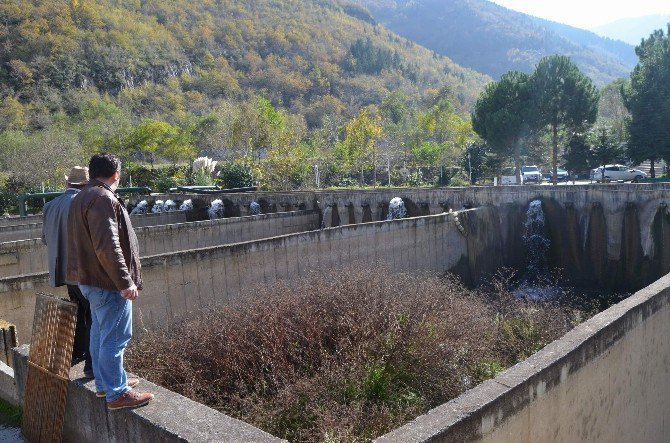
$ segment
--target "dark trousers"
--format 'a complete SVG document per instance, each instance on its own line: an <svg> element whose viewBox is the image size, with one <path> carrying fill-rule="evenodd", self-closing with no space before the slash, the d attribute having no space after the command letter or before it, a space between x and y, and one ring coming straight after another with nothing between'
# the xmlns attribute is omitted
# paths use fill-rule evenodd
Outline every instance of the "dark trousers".
<svg viewBox="0 0 670 443"><path fill-rule="evenodd" d="M85 361L84 371L92 374L92 366L91 355L89 349L91 322L91 312L89 303L81 292L80 288L76 285L69 285L68 283L67 287L70 300L78 305L77 316L72 358L73 364L83 361Z"/></svg>

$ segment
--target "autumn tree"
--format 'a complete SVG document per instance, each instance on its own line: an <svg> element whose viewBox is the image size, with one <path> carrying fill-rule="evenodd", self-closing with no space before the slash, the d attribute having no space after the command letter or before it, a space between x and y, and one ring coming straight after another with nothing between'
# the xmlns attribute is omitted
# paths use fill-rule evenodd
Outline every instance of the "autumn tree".
<svg viewBox="0 0 670 443"><path fill-rule="evenodd" d="M126 152L135 151L143 158L148 158L152 168L155 161L158 156L170 160L174 165L181 160L193 159L197 153L192 143L189 133L184 129L166 122L150 119L145 119L136 127L130 132L125 141Z"/></svg>
<svg viewBox="0 0 670 443"><path fill-rule="evenodd" d="M378 116L372 117L369 115L367 109L361 108L357 116L353 118L346 124L344 140L337 143L335 149L335 156L339 162L341 169L348 171L361 170L361 176L360 184L364 185L363 173L362 173L365 163L369 162L374 172L376 171L377 159L376 143L378 139L382 134L382 129L380 125L380 120ZM376 174L374 178L376 183Z"/></svg>

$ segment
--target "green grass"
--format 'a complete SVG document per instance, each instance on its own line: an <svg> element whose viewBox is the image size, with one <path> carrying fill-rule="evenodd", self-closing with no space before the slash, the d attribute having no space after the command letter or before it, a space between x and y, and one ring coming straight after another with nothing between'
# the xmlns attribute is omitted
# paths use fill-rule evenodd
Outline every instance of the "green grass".
<svg viewBox="0 0 670 443"><path fill-rule="evenodd" d="M21 409L10 404L1 399L0 400L0 415L4 417L10 424L14 425L19 426L21 422L22 413Z"/></svg>

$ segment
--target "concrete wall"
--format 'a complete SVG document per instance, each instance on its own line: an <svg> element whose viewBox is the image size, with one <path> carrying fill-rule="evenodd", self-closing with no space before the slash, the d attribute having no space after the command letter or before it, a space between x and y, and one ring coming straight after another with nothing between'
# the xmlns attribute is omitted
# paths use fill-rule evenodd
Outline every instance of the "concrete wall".
<svg viewBox="0 0 670 443"><path fill-rule="evenodd" d="M291 233L319 229L319 214L315 211L297 211L288 213L281 213L184 223L140 227L136 228L141 254L145 256L199 248L227 243L235 243ZM38 238L0 243L0 277L6 277L45 272L48 268L47 247ZM168 214L154 214L133 217L133 222L140 220L146 223L170 221ZM177 219L182 219L184 211Z"/></svg>
<svg viewBox="0 0 670 443"><path fill-rule="evenodd" d="M434 409L404 426L376 440L381 443L481 441L486 442L566 442L589 441L612 442L666 442L670 431L670 340L670 275L665 277L577 327L533 356L453 400Z"/></svg>
<svg viewBox="0 0 670 443"><path fill-rule="evenodd" d="M142 261L145 289L135 305L135 321L149 327L158 324L170 323L185 313L216 304L224 304L235 300L244 288L258 282L271 283L278 279L294 277L315 269L325 269L359 261L368 264L387 263L393 271L421 271L445 272L468 258L468 241L457 229L451 216L445 215L349 226L287 235L255 241L147 257ZM461 216L467 223L476 224L475 220L490 216L491 210L481 209L468 212ZM491 234L480 230L480 235L487 236Z"/></svg>
<svg viewBox="0 0 670 443"><path fill-rule="evenodd" d="M10 219L16 224L0 225L0 242L5 242L29 239L40 238L42 233L42 216L39 215L24 217ZM189 211L174 211L172 212L154 214L134 215L131 218L134 226L138 227L162 225L167 224L183 223L189 221Z"/></svg>
<svg viewBox="0 0 670 443"><path fill-rule="evenodd" d="M429 271L440 273L452 269L474 282L488 271L493 272L500 264L500 253L495 251L497 233L486 227L494 224L495 212L491 207L462 212L459 217L467 235L460 233L453 220L454 215L446 214L384 222L371 223L286 235L260 240L151 256L142 259L144 289L135 303L134 320L137 328L159 324L168 324L185 313L215 304L227 303L236 299L242 289L256 282L270 283L278 279L301 275L313 269L323 269L359 261L366 264L386 263L395 271ZM43 273L18 278L0 279L0 314L18 327L19 343L29 343L35 292L52 292L47 281L47 274ZM488 245L491 249L485 253L478 245Z"/></svg>
<svg viewBox="0 0 670 443"><path fill-rule="evenodd" d="M489 205L495 206L499 213L505 266L522 268L525 258L521 248L521 228L529 201L541 199L547 215L548 233L552 240L551 263L564 270L564 275L577 285L614 288L635 291L649 284L670 271L670 183L658 184L600 184L569 186L519 186L451 188L351 190L306 192L223 194L212 196L189 196L205 205L210 199L219 198L227 202L227 210L232 213L246 210L251 201L263 202L265 209L288 205L320 210L324 227L381 220L386 217L389 201L394 197L402 197L411 216L435 214L451 209Z"/></svg>
<svg viewBox="0 0 670 443"><path fill-rule="evenodd" d="M0 226L0 242L6 242L40 237L42 230L42 222L32 222L23 224Z"/></svg>
<svg viewBox="0 0 670 443"><path fill-rule="evenodd" d="M189 211L171 211L171 212L144 214L131 216L131 220L134 227L155 226L182 223L188 222Z"/></svg>
<svg viewBox="0 0 670 443"><path fill-rule="evenodd" d="M0 398L13 406L17 407L21 406L15 381L13 368L0 361Z"/></svg>
<svg viewBox="0 0 670 443"><path fill-rule="evenodd" d="M245 443L250 442L279 442L283 441L259 429L147 381L141 380L141 390L153 393L156 397L154 401L148 405L134 410L107 411L105 400L95 397L95 388L93 380L82 379L83 364L80 364L71 371L67 397L63 434L63 442L91 443L160 442L176 443L191 442L205 443L214 442ZM14 399L18 399L18 405L23 403L27 374L29 347L25 345L14 349L15 370L10 370L13 374ZM2 369L0 365L0 397L11 402L11 398L3 396L2 387Z"/></svg>
<svg viewBox="0 0 670 443"><path fill-rule="evenodd" d="M43 218L42 215L31 215L24 217L14 216L4 217L0 217L0 226L19 225L29 223L42 222Z"/></svg>

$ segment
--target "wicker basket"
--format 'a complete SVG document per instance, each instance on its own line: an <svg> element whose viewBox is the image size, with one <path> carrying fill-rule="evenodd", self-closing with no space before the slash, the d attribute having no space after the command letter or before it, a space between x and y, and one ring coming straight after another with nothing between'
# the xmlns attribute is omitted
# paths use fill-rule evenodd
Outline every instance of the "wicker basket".
<svg viewBox="0 0 670 443"><path fill-rule="evenodd" d="M62 431L66 404L77 311L77 305L69 301L63 300L50 295L37 294L31 346L28 361L28 368L22 422L22 431L27 440L33 443L40 442L60 442L62 438Z"/></svg>

